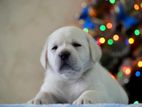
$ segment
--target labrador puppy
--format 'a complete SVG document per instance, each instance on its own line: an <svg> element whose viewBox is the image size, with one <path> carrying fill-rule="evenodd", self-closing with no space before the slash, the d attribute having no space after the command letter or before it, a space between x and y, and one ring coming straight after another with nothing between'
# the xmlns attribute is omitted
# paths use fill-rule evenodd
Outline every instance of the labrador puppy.
<svg viewBox="0 0 142 107"><path fill-rule="evenodd" d="M63 103L82 104L105 103L128 103L128 98L125 92L115 79L111 78L110 74L108 72L99 62L100 59L102 54L101 50L94 40L91 36L80 29L76 27L70 26L66 27L63 27L59 29L58 29L49 36L46 42L42 51L40 60L41 64L45 70L45 76L44 83L43 83L39 92L34 99L31 100L30 103L37 104L44 104Z"/></svg>

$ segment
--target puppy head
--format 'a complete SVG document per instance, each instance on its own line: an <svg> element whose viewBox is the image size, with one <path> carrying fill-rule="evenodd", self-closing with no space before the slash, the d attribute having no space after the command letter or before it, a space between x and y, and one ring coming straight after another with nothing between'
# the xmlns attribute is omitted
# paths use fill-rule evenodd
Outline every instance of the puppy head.
<svg viewBox="0 0 142 107"><path fill-rule="evenodd" d="M94 63L100 60L101 56L101 51L99 47L97 45L92 37L78 28L69 26L71 27L64 27L57 30L50 35L47 40L44 46L43 50L41 54L41 58L40 59L41 63L45 70L49 69L52 69L49 71L51 71L64 78L73 79L81 77L81 75L91 67L92 63Z"/></svg>

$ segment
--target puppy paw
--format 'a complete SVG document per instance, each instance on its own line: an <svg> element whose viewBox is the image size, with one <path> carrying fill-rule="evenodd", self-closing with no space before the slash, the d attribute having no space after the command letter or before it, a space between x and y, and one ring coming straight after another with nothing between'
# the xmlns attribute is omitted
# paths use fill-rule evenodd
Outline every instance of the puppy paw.
<svg viewBox="0 0 142 107"><path fill-rule="evenodd" d="M84 92L78 99L73 102L73 104L91 104L95 103L94 99L94 95L93 97L94 93L92 96L92 94L88 92Z"/></svg>
<svg viewBox="0 0 142 107"><path fill-rule="evenodd" d="M51 104L56 102L54 101L52 96L48 94L43 93L39 93L36 97L29 101L28 100L28 104Z"/></svg>
<svg viewBox="0 0 142 107"><path fill-rule="evenodd" d="M28 104L48 104L49 103L46 99L42 98L35 98L33 99L29 101L28 100Z"/></svg>
<svg viewBox="0 0 142 107"><path fill-rule="evenodd" d="M76 105L81 104L92 104L94 102L90 99L85 97L83 98L79 98L72 103L74 104L78 104Z"/></svg>
<svg viewBox="0 0 142 107"><path fill-rule="evenodd" d="M88 90L84 92L79 96L79 98L72 103L74 104L90 104L101 103L105 103L113 101L112 100L105 91L98 91L92 90Z"/></svg>

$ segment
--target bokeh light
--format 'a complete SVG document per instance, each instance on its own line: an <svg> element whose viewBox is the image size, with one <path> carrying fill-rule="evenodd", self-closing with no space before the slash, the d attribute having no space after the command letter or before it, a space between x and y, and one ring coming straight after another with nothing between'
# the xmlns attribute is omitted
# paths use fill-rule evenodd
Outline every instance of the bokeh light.
<svg viewBox="0 0 142 107"><path fill-rule="evenodd" d="M122 86L123 85L127 90L130 95L129 96L129 103L131 103L138 104L142 102L142 98L138 97L141 96L141 91L138 90L142 90L141 88L142 76L142 61L141 57L142 51L142 23L141 19L142 15L142 1L140 0L100 0L95 1L91 0L84 0L81 8L80 15L75 19L79 20L80 26L84 31L88 33L95 39L97 44L102 48L104 56L101 60L101 63L112 73L111 77L114 78L115 75ZM113 14L109 13L113 12ZM135 79L137 80L139 81L135 81Z"/></svg>
<svg viewBox="0 0 142 107"><path fill-rule="evenodd" d="M100 25L99 29L101 30L99 31L105 31L106 29L105 25Z"/></svg>
<svg viewBox="0 0 142 107"><path fill-rule="evenodd" d="M128 39L124 39L126 40L124 41L126 46L130 45L129 44Z"/></svg>
<svg viewBox="0 0 142 107"><path fill-rule="evenodd" d="M99 40L100 43L103 44L105 43L105 38L103 37L102 36Z"/></svg>
<svg viewBox="0 0 142 107"><path fill-rule="evenodd" d="M140 5L142 9L142 1L140 4Z"/></svg>
<svg viewBox="0 0 142 107"><path fill-rule="evenodd" d="M94 17L92 16L96 16L96 14L95 10L91 7L90 6L89 10L88 14L89 12L89 16Z"/></svg>
<svg viewBox="0 0 142 107"><path fill-rule="evenodd" d="M130 75L131 73L131 69L130 68L126 68L125 73L126 75Z"/></svg>
<svg viewBox="0 0 142 107"><path fill-rule="evenodd" d="M140 67L141 69L142 65L142 61L138 61L138 65L137 63L138 67Z"/></svg>
<svg viewBox="0 0 142 107"><path fill-rule="evenodd" d="M123 76L123 73L122 72L118 72L117 76L120 80Z"/></svg>
<svg viewBox="0 0 142 107"><path fill-rule="evenodd" d="M99 45L101 45L99 38L96 39L97 45L101 46Z"/></svg>
<svg viewBox="0 0 142 107"><path fill-rule="evenodd" d="M123 73L128 76L129 75L130 75L132 70L131 69L131 68L127 66L123 66L122 69Z"/></svg>
<svg viewBox="0 0 142 107"><path fill-rule="evenodd" d="M88 28L84 28L83 31L88 33L89 32Z"/></svg>
<svg viewBox="0 0 142 107"><path fill-rule="evenodd" d="M134 43L134 39L133 38L129 38L128 40L129 44L133 44Z"/></svg>
<svg viewBox="0 0 142 107"><path fill-rule="evenodd" d="M112 39L108 39L107 43L109 44L107 45L112 45L113 44L113 40Z"/></svg>
<svg viewBox="0 0 142 107"><path fill-rule="evenodd" d="M141 74L140 71L136 71L135 74L136 77L140 77Z"/></svg>
<svg viewBox="0 0 142 107"><path fill-rule="evenodd" d="M119 39L119 37L116 33L113 37L114 42L115 41L118 41Z"/></svg>
<svg viewBox="0 0 142 107"><path fill-rule="evenodd" d="M135 10L139 10L140 8L138 4L134 4L134 8Z"/></svg>
<svg viewBox="0 0 142 107"><path fill-rule="evenodd" d="M115 4L116 0L110 0L108 1L112 4Z"/></svg>
<svg viewBox="0 0 142 107"><path fill-rule="evenodd" d="M140 30L139 29L135 29L134 32L135 35L138 36L140 35Z"/></svg>
<svg viewBox="0 0 142 107"><path fill-rule="evenodd" d="M133 105L134 104L139 104L139 101L134 101Z"/></svg>
<svg viewBox="0 0 142 107"><path fill-rule="evenodd" d="M106 25L107 29L111 29L112 27L112 23L107 23Z"/></svg>

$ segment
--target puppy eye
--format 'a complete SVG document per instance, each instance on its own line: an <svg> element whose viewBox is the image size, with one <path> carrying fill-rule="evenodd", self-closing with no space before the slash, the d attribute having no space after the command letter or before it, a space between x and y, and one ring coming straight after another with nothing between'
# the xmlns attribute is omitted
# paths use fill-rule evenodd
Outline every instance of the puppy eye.
<svg viewBox="0 0 142 107"><path fill-rule="evenodd" d="M56 50L58 48L56 44L52 49L52 50Z"/></svg>
<svg viewBox="0 0 142 107"><path fill-rule="evenodd" d="M81 47L82 45L78 43L75 43L75 42L71 44L75 47Z"/></svg>

